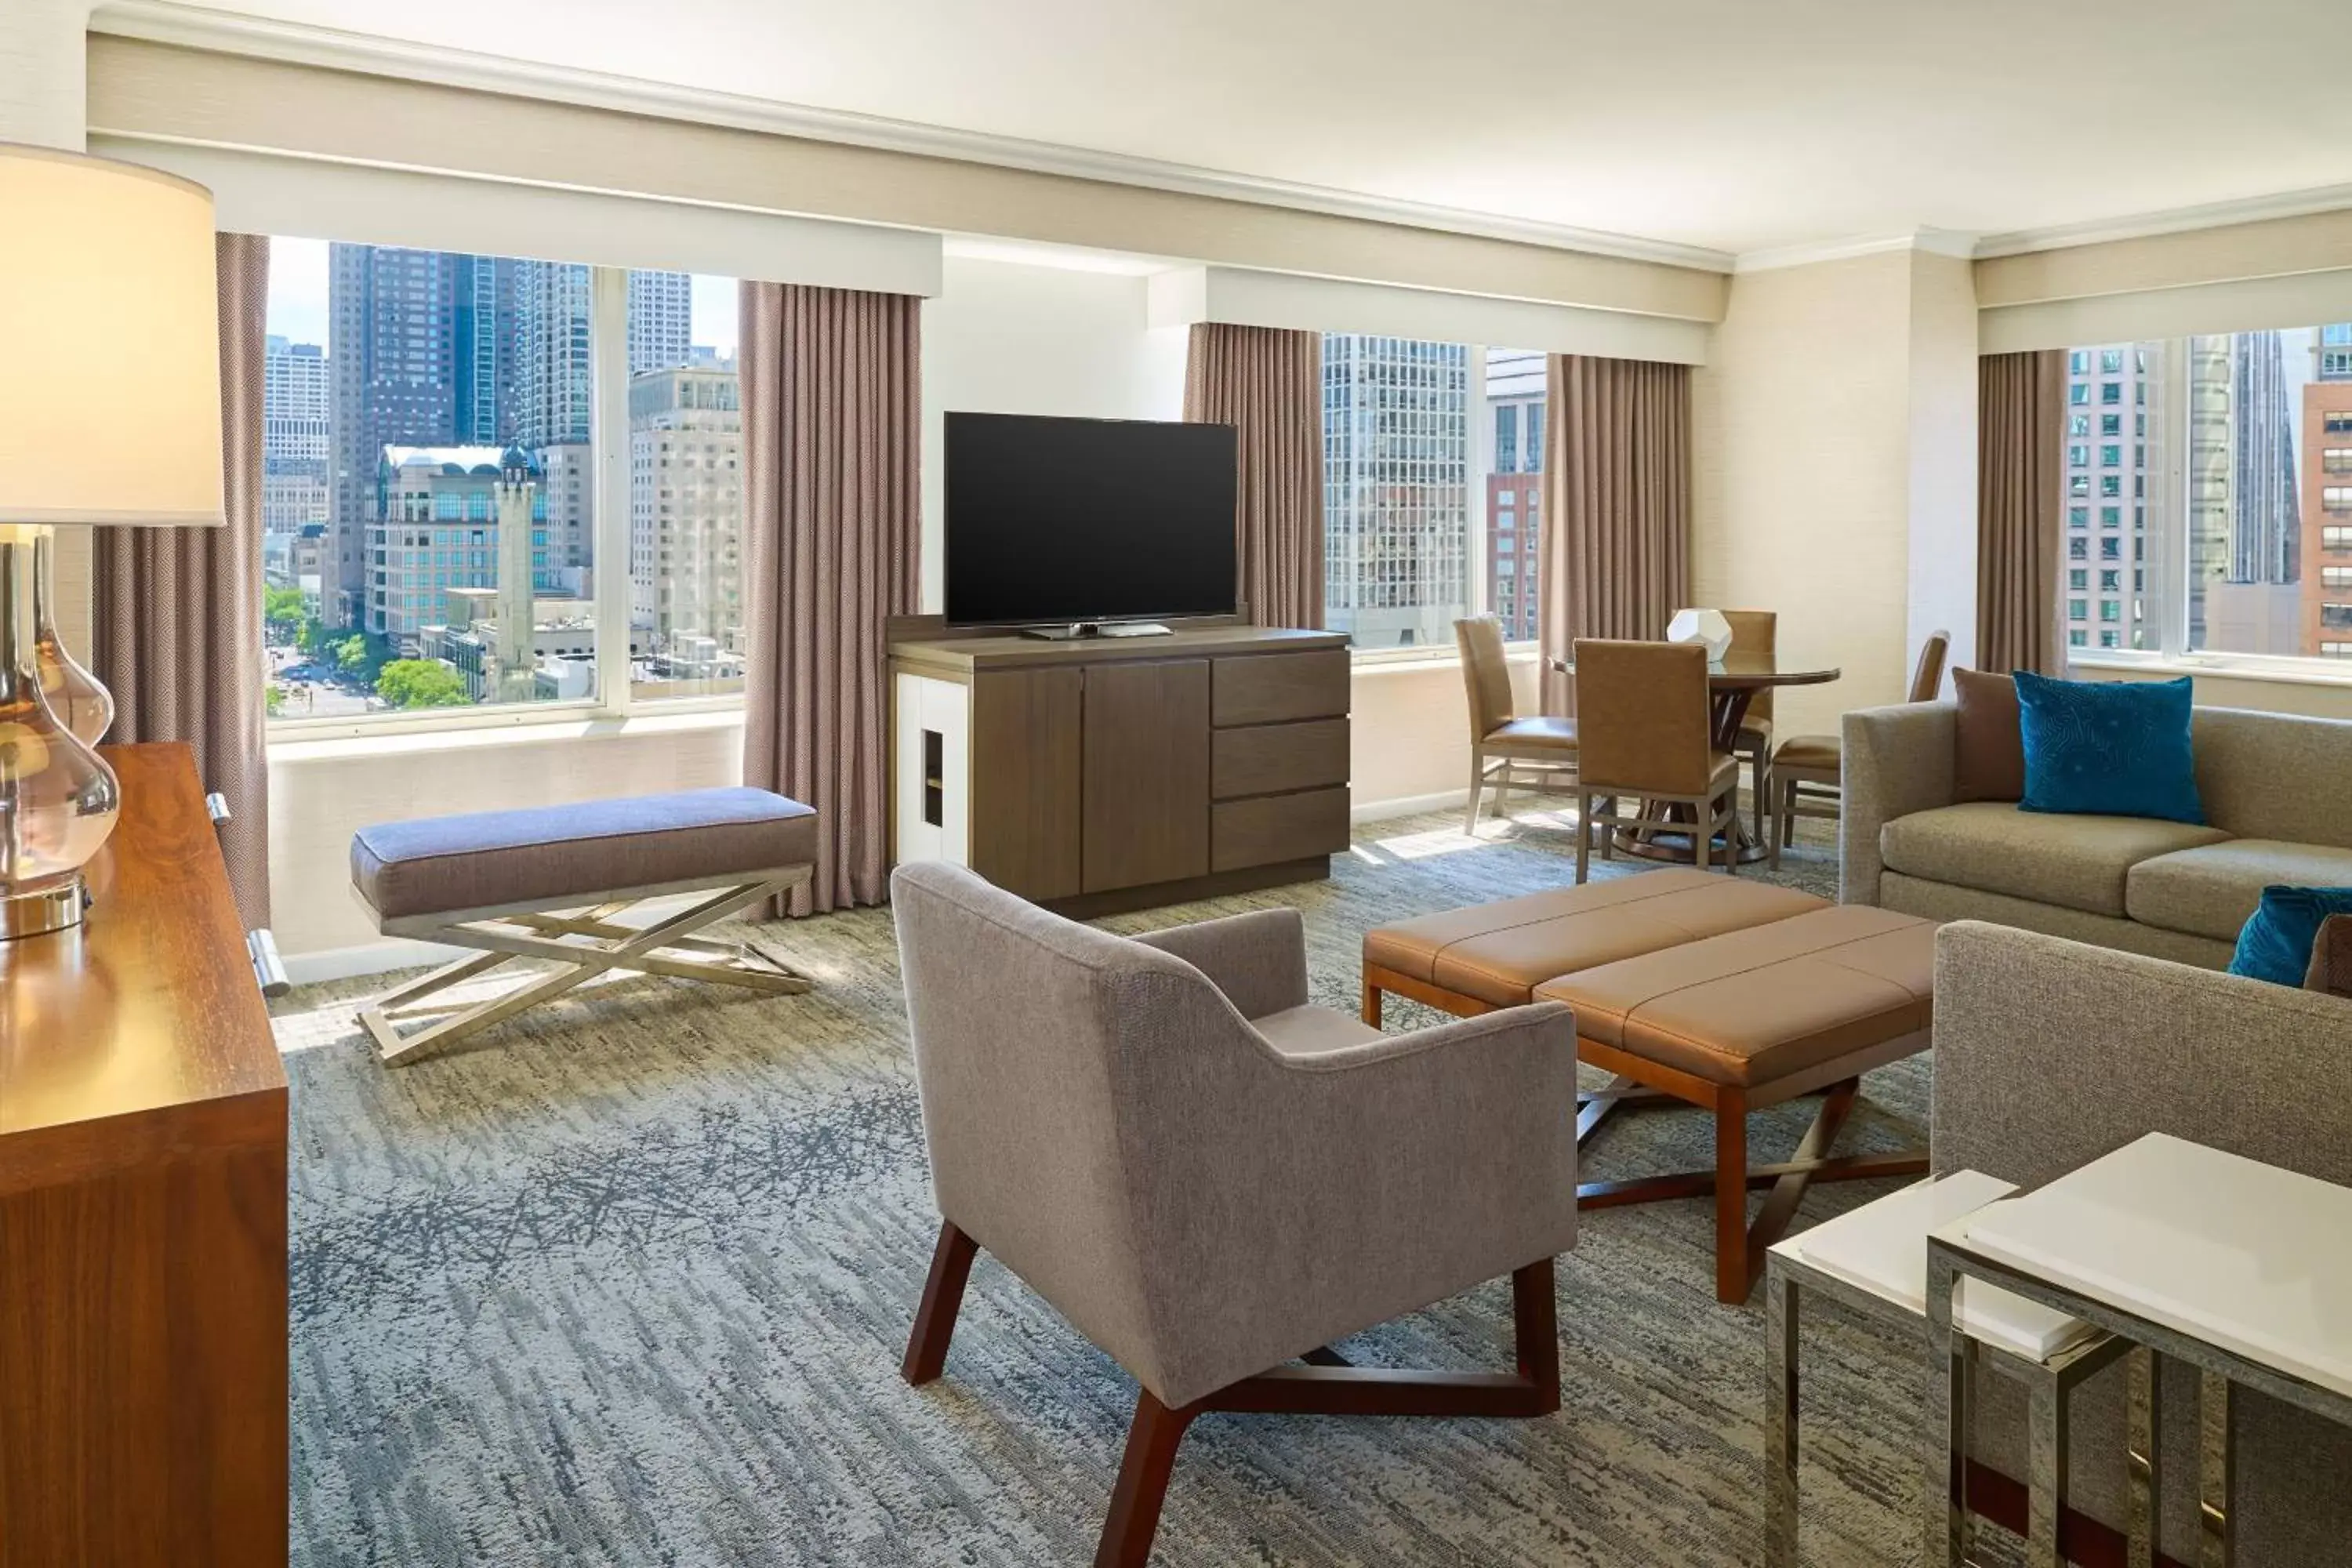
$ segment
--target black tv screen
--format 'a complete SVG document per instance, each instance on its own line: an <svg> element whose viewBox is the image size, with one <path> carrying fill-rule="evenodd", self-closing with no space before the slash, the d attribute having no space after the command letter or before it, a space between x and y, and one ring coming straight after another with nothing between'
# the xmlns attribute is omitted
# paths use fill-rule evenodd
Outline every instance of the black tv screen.
<svg viewBox="0 0 2352 1568"><path fill-rule="evenodd" d="M954 626L1060 624L1087 621L1232 614L1235 608L1236 447L1230 426L949 412L945 416L945 620Z"/></svg>

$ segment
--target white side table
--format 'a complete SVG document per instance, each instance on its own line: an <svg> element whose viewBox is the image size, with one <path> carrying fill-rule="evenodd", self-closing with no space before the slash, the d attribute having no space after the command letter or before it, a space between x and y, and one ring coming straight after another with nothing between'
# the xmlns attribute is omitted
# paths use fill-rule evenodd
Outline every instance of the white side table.
<svg viewBox="0 0 2352 1568"><path fill-rule="evenodd" d="M1798 1556L1799 1350L1801 1292L1806 1289L1882 1321L1918 1323L1926 1318L1929 1233L2015 1191L2013 1185L1972 1171L1905 1188L1774 1245L1768 1253L1766 1283L1773 1386L1769 1418L1770 1454L1765 1548L1766 1568L1796 1568ZM1964 1358L2014 1378L2027 1387L2032 1417L2032 1515L2038 1531L2045 1519L2053 1544L2064 1501L2068 1399L2075 1384L2114 1361L2128 1345L2063 1314L1982 1284L1970 1288L1961 1310ZM1958 1510L1966 1513L1965 1467L1956 1474Z"/></svg>
<svg viewBox="0 0 2352 1568"><path fill-rule="evenodd" d="M2352 1231L2352 1190L2162 1134L2150 1134L2032 1193L1986 1205L1944 1224L1927 1240L1927 1306L1931 1363L1927 1404L1933 1442L1927 1562L1958 1564L1969 1550L1962 1512L1942 1484L1964 1450L1970 1415L1968 1306L1989 1282L2050 1310L2076 1317L2148 1352L2132 1356L2131 1552L2136 1563L2152 1560L2160 1516L2154 1420L2157 1356L2178 1358L2200 1368L2200 1563L2225 1568L2232 1556L2231 1388L2241 1384L2340 1424L2352 1426L2352 1316L2340 1309L2352 1296L2352 1258L2342 1243ZM1960 1334L1954 1331L1955 1294L1966 1280Z"/></svg>

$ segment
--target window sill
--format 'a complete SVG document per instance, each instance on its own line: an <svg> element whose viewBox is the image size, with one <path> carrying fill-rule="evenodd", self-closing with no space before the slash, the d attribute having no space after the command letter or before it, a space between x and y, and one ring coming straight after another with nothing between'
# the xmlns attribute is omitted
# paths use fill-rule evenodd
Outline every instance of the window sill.
<svg viewBox="0 0 2352 1568"><path fill-rule="evenodd" d="M1460 657L1454 649L1399 648L1391 649L1350 650L1351 664L1356 673L1366 674L1460 668ZM1539 658L1538 645L1533 642L1506 644L1506 661L1515 664L1536 662Z"/></svg>
<svg viewBox="0 0 2352 1568"><path fill-rule="evenodd" d="M2342 661L2347 667L2340 672L2325 668L2301 668L2278 664L2168 658L2155 654L2137 654L2115 650L2092 650L2087 653L2069 652L2069 669L2114 670L2167 678L2180 676L2336 689L2352 688L2352 661ZM2328 662L2314 658L2305 662L2316 667Z"/></svg>
<svg viewBox="0 0 2352 1568"><path fill-rule="evenodd" d="M267 742L266 752L269 765L341 761L373 756L408 756L437 752L466 752L488 748L607 741L741 728L743 712L740 702L723 707L699 707L676 711L637 711L626 717L593 712L500 723L367 732L274 734Z"/></svg>

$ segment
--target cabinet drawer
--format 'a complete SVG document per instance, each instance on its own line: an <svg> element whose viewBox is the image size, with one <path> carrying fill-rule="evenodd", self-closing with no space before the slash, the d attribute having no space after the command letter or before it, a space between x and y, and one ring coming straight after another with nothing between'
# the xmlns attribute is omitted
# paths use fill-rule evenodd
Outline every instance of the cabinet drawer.
<svg viewBox="0 0 2352 1568"><path fill-rule="evenodd" d="M1213 795L1220 799L1344 784L1349 777L1349 722L1345 718L1217 730L1213 742Z"/></svg>
<svg viewBox="0 0 2352 1568"><path fill-rule="evenodd" d="M1339 852L1349 845L1349 791L1344 787L1219 803L1212 806L1212 869L1221 871L1276 863Z"/></svg>
<svg viewBox="0 0 2352 1568"><path fill-rule="evenodd" d="M1220 658L1213 661L1213 723L1221 727L1344 716L1349 710L1349 658L1344 648L1309 652Z"/></svg>

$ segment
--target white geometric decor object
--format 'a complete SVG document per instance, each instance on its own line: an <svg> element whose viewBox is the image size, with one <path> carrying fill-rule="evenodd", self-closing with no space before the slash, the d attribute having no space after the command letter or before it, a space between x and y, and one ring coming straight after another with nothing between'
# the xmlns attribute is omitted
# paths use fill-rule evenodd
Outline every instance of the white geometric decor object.
<svg viewBox="0 0 2352 1568"><path fill-rule="evenodd" d="M1683 608L1675 613L1666 633L1666 640L1675 643L1700 643L1706 647L1709 662L1719 662L1732 645L1733 634L1729 623L1719 611L1709 608Z"/></svg>

